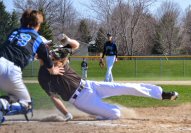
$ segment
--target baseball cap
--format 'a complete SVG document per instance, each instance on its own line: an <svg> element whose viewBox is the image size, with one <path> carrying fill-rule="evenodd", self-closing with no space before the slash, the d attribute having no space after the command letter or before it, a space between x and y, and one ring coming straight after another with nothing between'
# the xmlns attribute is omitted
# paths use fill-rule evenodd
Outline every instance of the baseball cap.
<svg viewBox="0 0 191 133"><path fill-rule="evenodd" d="M45 37L41 36L40 37L42 40L44 44L48 45L53 42L51 41L53 40L47 40Z"/></svg>
<svg viewBox="0 0 191 133"><path fill-rule="evenodd" d="M109 37L112 36L111 33L107 33L108 38Z"/></svg>

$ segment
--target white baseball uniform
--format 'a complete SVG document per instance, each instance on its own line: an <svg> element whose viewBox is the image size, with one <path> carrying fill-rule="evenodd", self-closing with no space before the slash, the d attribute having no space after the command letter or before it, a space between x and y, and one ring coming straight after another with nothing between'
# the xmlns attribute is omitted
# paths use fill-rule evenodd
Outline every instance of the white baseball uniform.
<svg viewBox="0 0 191 133"><path fill-rule="evenodd" d="M77 88L77 90L76 91L70 99L69 101L77 108L82 111L87 113L90 114L102 117L104 119L117 119L121 116L120 111L120 109L115 105L103 102L102 99L105 98L113 96L125 95L129 95L147 97L158 99L162 99L162 88L159 86L148 84L125 83L123 83L105 82L87 81L82 80L80 84L85 86L80 93ZM77 95L77 98L73 98L74 95Z"/></svg>

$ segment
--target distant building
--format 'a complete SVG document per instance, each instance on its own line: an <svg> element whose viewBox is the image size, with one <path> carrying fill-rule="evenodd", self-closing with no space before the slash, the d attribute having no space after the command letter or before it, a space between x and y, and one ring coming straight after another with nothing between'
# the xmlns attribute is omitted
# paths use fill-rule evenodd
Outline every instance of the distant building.
<svg viewBox="0 0 191 133"><path fill-rule="evenodd" d="M94 40L90 42L89 41L88 48L88 52L89 56L97 56L98 55L99 57L100 53L98 52L98 48L97 48L95 40Z"/></svg>

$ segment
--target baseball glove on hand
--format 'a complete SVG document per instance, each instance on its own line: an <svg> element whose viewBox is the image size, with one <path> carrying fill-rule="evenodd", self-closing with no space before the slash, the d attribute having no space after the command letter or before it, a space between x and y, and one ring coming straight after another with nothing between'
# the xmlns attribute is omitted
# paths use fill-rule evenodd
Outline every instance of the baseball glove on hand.
<svg viewBox="0 0 191 133"><path fill-rule="evenodd" d="M101 58L99 62L99 64L100 68L104 68L105 66L105 64L102 58Z"/></svg>
<svg viewBox="0 0 191 133"><path fill-rule="evenodd" d="M63 46L71 42L71 40L67 35L63 34L59 34L57 37L57 39L61 42Z"/></svg>

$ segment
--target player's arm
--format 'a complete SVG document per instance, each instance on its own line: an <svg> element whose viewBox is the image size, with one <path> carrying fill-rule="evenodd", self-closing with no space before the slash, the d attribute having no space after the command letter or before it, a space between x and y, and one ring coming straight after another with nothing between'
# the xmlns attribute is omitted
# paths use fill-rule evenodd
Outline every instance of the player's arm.
<svg viewBox="0 0 191 133"><path fill-rule="evenodd" d="M118 58L117 60L118 56L118 52L116 44L115 45L115 49L116 57L116 61L118 61Z"/></svg>
<svg viewBox="0 0 191 133"><path fill-rule="evenodd" d="M66 119L65 120L67 121L73 119L73 116L72 115L67 109L61 100L61 99L56 96L51 96L50 95L51 99L56 107L61 113L65 115Z"/></svg>
<svg viewBox="0 0 191 133"><path fill-rule="evenodd" d="M67 35L63 34L59 34L57 38L58 38L58 39L62 44L63 46L67 44L68 45L73 49L71 50L74 50L78 49L80 45L78 41L75 40L68 37Z"/></svg>

